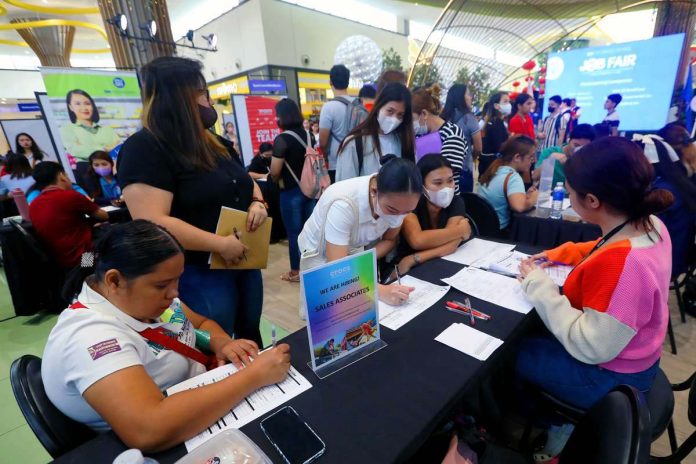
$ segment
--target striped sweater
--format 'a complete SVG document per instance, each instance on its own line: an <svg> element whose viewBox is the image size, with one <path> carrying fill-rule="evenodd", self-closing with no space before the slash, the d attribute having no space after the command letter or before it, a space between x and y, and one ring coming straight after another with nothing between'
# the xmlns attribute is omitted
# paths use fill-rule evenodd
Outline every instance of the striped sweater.
<svg viewBox="0 0 696 464"><path fill-rule="evenodd" d="M455 185L455 193L459 195L459 180L461 172L467 164L467 159L468 143L464 137L463 131L455 124L446 120L439 130L440 137L442 142L441 155L449 161L452 166L453 170Z"/></svg>
<svg viewBox="0 0 696 464"><path fill-rule="evenodd" d="M597 241L585 243L567 243L547 252L550 260L577 266L566 280L561 296L558 288L543 270L538 269L529 274L521 285L546 326L574 358L584 363L598 365L609 370L621 373L634 373L646 370L660 358L668 321L668 299L671 270L671 242L668 231L662 222L653 216L654 232L604 245L587 258Z"/></svg>

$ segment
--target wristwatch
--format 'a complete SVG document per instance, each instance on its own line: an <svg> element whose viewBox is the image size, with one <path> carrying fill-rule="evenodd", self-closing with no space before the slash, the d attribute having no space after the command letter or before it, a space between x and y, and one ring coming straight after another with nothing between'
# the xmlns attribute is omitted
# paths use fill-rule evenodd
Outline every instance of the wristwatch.
<svg viewBox="0 0 696 464"><path fill-rule="evenodd" d="M413 256L415 264L418 265L421 263L421 259L419 255L418 254L414 254Z"/></svg>

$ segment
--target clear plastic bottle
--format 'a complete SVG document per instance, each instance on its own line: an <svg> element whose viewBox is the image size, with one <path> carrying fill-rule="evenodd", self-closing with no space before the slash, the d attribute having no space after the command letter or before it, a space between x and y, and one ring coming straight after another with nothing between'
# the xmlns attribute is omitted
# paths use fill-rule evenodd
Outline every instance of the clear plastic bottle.
<svg viewBox="0 0 696 464"><path fill-rule="evenodd" d="M14 201L21 216L24 221L30 221L29 212L29 208L27 200L24 193L19 187L12 191Z"/></svg>
<svg viewBox="0 0 696 464"><path fill-rule="evenodd" d="M550 218L555 219L562 219L562 214L563 202L565 194L565 190L562 182L558 182L552 192L552 206L550 214Z"/></svg>
<svg viewBox="0 0 696 464"><path fill-rule="evenodd" d="M156 460L148 457L144 457L141 451L137 449L129 449L119 454L113 462L113 464L159 464Z"/></svg>

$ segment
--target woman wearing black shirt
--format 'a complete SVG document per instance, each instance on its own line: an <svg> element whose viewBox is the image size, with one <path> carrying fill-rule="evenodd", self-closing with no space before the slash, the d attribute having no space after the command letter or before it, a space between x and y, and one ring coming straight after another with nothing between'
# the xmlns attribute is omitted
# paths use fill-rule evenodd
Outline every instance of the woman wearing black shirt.
<svg viewBox="0 0 696 464"><path fill-rule="evenodd" d="M289 241L290 271L282 274L281 279L292 282L299 282L300 252L297 239L306 221L311 215L316 204L316 200L306 197L302 192L297 182L301 177L307 146L313 147L315 143L311 134L303 129L303 119L298 106L292 99L284 98L275 105L278 126L284 131L274 139L273 156L271 167L271 177L279 184L281 213Z"/></svg>
<svg viewBox="0 0 696 464"><path fill-rule="evenodd" d="M263 290L260 270L210 270L208 260L211 252L219 253L229 265L237 264L243 259L246 248L234 234L226 237L214 235L222 206L247 212L247 231L254 231L267 219L267 211L259 188L247 173L231 143L206 130L215 124L218 115L211 106L200 62L178 57L162 57L154 60L141 68L143 107L143 128L125 142L119 154L119 180L126 203L133 218L148 219L168 229L186 248L186 265L179 284L180 296L204 315L216 321L229 333L261 343L259 325L263 299Z"/></svg>
<svg viewBox="0 0 696 464"><path fill-rule="evenodd" d="M511 111L511 106L508 94L503 92L499 92L492 95L488 101L487 110L484 116L482 154L479 160L478 170L479 176L483 174L496 158L501 146L510 137L504 119Z"/></svg>

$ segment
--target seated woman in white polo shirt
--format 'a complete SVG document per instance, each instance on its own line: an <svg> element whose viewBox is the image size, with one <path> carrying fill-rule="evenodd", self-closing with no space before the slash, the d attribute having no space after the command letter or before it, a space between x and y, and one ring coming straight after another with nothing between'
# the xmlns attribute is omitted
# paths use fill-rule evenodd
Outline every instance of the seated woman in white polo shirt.
<svg viewBox="0 0 696 464"><path fill-rule="evenodd" d="M184 269L184 254L181 245L165 230L149 221L137 220L129 223L113 226L96 246L93 268L76 270L66 286L66 292L73 296L79 291L76 301L62 313L50 334L43 356L42 377L47 395L54 405L66 415L99 431L112 429L128 446L150 451L166 449L198 434L223 415L254 390L284 380L290 365L289 346L280 345L261 354L253 341L231 339L217 323L194 312L178 299L178 281ZM164 397L162 391L173 385L229 361L244 369L217 383ZM196 334L194 328L210 333L209 351L215 354L208 356L194 349Z"/></svg>
<svg viewBox="0 0 696 464"><path fill-rule="evenodd" d="M378 259L387 255L395 246L404 217L416 208L422 191L422 179L419 171L412 161L394 157L383 165L376 175L352 178L332 185L324 192L298 238L298 243L302 254L300 268L306 270L327 262L338 260L376 241L375 249ZM389 304L398 305L405 302L413 288L399 285L379 285L378 293L381 300Z"/></svg>

